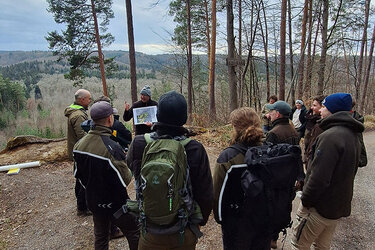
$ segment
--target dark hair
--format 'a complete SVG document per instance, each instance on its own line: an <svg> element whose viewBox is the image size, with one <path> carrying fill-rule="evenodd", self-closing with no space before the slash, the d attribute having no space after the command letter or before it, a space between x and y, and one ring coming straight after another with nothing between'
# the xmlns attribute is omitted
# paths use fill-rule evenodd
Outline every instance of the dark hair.
<svg viewBox="0 0 375 250"><path fill-rule="evenodd" d="M271 98L272 99L276 101L274 102L278 101L278 99L276 95L271 95L268 99L269 102Z"/></svg>
<svg viewBox="0 0 375 250"><path fill-rule="evenodd" d="M96 103L100 101L104 101L110 103L111 105L111 99L108 97L103 95L94 100L94 103Z"/></svg>
<svg viewBox="0 0 375 250"><path fill-rule="evenodd" d="M314 97L313 102L315 100L316 101L320 103L318 104L322 104L323 101L326 97L326 95L322 95Z"/></svg>

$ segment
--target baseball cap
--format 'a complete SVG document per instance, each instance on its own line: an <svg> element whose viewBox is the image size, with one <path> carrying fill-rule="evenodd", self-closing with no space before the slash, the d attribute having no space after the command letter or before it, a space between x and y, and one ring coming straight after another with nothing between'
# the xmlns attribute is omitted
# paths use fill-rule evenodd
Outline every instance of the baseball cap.
<svg viewBox="0 0 375 250"><path fill-rule="evenodd" d="M279 112L280 114L285 115L289 115L291 112L291 108L289 104L284 101L278 101L272 104L268 104L267 103L266 108L270 110L275 110Z"/></svg>

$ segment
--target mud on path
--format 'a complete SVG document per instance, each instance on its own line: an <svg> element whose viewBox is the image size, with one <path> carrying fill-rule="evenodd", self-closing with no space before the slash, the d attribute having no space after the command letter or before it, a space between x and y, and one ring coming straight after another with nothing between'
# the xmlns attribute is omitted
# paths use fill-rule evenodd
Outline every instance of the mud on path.
<svg viewBox="0 0 375 250"><path fill-rule="evenodd" d="M0 172L0 249L93 249L93 226L92 217L77 217L75 208L73 167L71 162L57 162L42 165L38 168L22 169L18 175L7 176L5 172ZM332 245L332 249L374 249L375 243L375 197L374 193L375 189L374 157L375 153L375 131L364 134L369 161L369 165L365 168L359 170L355 182L354 196L352 205L353 211L350 217L342 219L339 225ZM211 214L209 222L202 230L204 235L199 241L196 249L222 249L220 226L214 221ZM206 149L209 155L212 170L220 149L209 145ZM128 249L125 238L110 241L110 249ZM28 154L23 156L24 161L28 161L38 154L39 145L35 145L26 149ZM7 154L8 160L0 156L0 165L14 162L10 161L23 154L21 149L15 155ZM285 241L284 249L289 249L290 234ZM132 184L129 188L130 197L135 197ZM300 200L295 200L296 205ZM281 240L278 245L282 245Z"/></svg>

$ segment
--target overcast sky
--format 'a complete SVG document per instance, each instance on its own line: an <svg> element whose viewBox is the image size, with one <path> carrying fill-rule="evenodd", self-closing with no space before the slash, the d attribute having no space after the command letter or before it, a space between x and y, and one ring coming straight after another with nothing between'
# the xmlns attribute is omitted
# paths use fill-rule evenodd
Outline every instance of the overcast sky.
<svg viewBox="0 0 375 250"><path fill-rule="evenodd" d="M48 3L44 0L1 0L0 15L0 50L10 51L21 50L27 51L34 50L48 50L48 44L45 37L49 31L65 29L63 26L58 26L54 21L52 14L47 11ZM162 1L157 7L151 7L156 0L137 0L132 1L133 19L135 42L136 51L151 54L155 54L166 53L168 49L166 40L170 40L168 32L173 32L174 24L171 17L167 15L169 1ZM126 19L125 0L113 0L113 7L115 18L111 20L107 30L115 37L115 42L104 50L128 50L127 28Z"/></svg>

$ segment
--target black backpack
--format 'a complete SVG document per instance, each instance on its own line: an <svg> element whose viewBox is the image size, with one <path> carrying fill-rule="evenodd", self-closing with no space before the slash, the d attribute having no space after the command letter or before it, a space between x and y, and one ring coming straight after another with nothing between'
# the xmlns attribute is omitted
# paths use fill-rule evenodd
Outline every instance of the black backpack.
<svg viewBox="0 0 375 250"><path fill-rule="evenodd" d="M237 210L241 215L245 219L260 231L271 233L278 233L291 226L291 218L292 202L295 196L294 188L299 170L302 166L301 150L299 146L287 144L264 144L266 145L250 147L245 151L242 146L235 145L231 147L241 151L245 156L245 164L232 165L227 172L222 188L219 201L225 196L228 197L226 193L225 189L231 189L226 184L231 175L240 175L240 184L242 191L243 200L237 203L239 207ZM221 208L219 205L219 219L221 216Z"/></svg>

